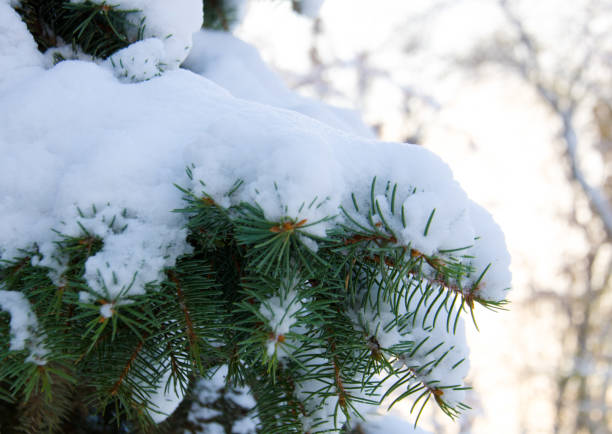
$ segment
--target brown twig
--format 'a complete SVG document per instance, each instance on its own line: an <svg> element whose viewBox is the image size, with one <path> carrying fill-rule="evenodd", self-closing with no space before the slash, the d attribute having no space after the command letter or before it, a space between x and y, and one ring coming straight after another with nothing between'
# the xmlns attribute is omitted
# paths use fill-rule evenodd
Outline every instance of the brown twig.
<svg viewBox="0 0 612 434"><path fill-rule="evenodd" d="M109 393L113 396L116 395L121 385L124 381L131 368L133 363L142 349L144 342L142 339L132 353L131 357L126 364L119 378ZM148 333L143 336L145 339L148 337Z"/></svg>
<svg viewBox="0 0 612 434"><path fill-rule="evenodd" d="M186 330L188 339L191 347L195 346L197 339L193 324L189 311L185 302L184 295L182 291L180 283L174 272L170 271L168 274L171 282L175 284L179 306L184 314L187 330Z"/></svg>

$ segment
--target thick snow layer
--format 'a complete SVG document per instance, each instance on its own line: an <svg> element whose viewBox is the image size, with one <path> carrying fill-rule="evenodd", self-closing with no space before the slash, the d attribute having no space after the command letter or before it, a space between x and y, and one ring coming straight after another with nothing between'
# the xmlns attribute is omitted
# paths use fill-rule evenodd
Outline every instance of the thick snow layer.
<svg viewBox="0 0 612 434"><path fill-rule="evenodd" d="M18 254L18 249L35 245L45 254L43 265L52 266L61 275L63 259L53 256L57 236L51 229L70 235L80 235L80 224L104 240L104 248L88 261L86 279L94 289L113 298L121 292L141 292L145 283L160 278L162 269L172 265L178 256L189 251L183 217L169 211L182 206L181 194L173 183L191 187L199 194L204 181L207 191L218 203L227 206L240 201L257 202L271 221L287 216L311 222L339 214L339 207L352 208L351 192L364 203L370 196L371 180L377 175L381 190L387 180L398 184L406 214L405 229L397 213L388 219L391 226L398 228L398 241L430 254L442 249L463 247L475 235L480 237L473 250L487 254L475 260L480 270L494 260L481 283L488 298L499 301L509 285L508 258L501 233L487 213L472 204L453 178L449 168L431 152L413 145L380 142L344 132L297 112L235 98L229 92L201 75L182 69L168 71L161 76L142 83L123 84L104 68L90 62L64 61L49 70L32 73L27 80L7 74L11 83L0 95L0 186L0 258L9 259ZM324 235L338 220L324 222L309 228L312 234ZM225 45L228 59L239 57L243 46L229 43ZM239 178L245 185L230 200L225 194ZM217 61L232 77L232 63L217 53ZM114 216L128 224L124 231L108 226ZM248 68L227 87L238 89L238 83L252 71ZM193 167L194 180L191 185L184 173L187 166ZM421 234L433 209L435 213L426 236ZM261 89L253 88L254 100L261 100ZM253 70L256 76L262 67L255 60ZM212 74L220 81L223 69ZM245 88L240 96L250 97Z"/></svg>
<svg viewBox="0 0 612 434"><path fill-rule="evenodd" d="M182 66L211 80L232 93L236 97L298 112L339 129L370 138L374 137L372 130L365 126L356 112L331 106L309 98L303 97L288 89L279 76L265 65L256 49L250 45L225 32L203 30L194 35L192 50Z"/></svg>
<svg viewBox="0 0 612 434"><path fill-rule="evenodd" d="M474 257L472 264L475 270L472 279L472 283L479 278L482 273L486 273L478 285L478 295L487 300L500 300L505 298L504 290L510 287L511 275L509 268L510 260L510 255L505 246L505 239L502 231L498 228L491 215L485 209L471 202L469 210L473 225L478 228L497 228L497 230L486 231L486 235L483 231L477 232L479 238L471 252ZM490 265L489 269L486 268Z"/></svg>
<svg viewBox="0 0 612 434"><path fill-rule="evenodd" d="M38 50L35 42L29 33L25 24L11 6L9 0L0 0L0 92L11 82L22 79L26 79L30 74L38 72L44 58Z"/></svg>

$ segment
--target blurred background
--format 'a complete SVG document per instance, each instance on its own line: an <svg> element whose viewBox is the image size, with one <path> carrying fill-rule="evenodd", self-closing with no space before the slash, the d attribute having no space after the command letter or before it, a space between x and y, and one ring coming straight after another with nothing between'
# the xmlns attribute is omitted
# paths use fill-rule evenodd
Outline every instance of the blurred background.
<svg viewBox="0 0 612 434"><path fill-rule="evenodd" d="M469 405L474 409L455 424L433 408L418 424L436 433L612 433L612 0L326 0L315 19L294 13L290 1L252 0L245 18L234 33L259 49L262 56L297 92L343 107L356 109L382 140L416 143L435 152L451 166L457 180L474 200L487 208L503 228L512 257L513 287L509 312L478 312L479 332L470 326L471 364Z"/></svg>

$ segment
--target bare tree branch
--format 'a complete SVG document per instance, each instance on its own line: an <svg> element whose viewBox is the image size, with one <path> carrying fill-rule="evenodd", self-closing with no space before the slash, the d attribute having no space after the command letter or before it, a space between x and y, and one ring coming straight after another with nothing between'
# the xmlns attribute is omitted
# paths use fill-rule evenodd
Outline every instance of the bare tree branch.
<svg viewBox="0 0 612 434"><path fill-rule="evenodd" d="M589 183L579 163L578 151L578 140L574 123L574 112L577 101L568 96L567 104L562 104L557 93L544 82L538 59L537 45L533 38L527 31L521 21L511 9L507 0L498 0L502 10L518 35L519 41L528 54L526 59L516 60L516 65L523 79L535 87L538 94L556 114L562 123L562 138L565 145L565 151L571 171L572 178L577 182L588 199L593 209L602 221L608 238L612 240L612 206L602 191ZM568 92L582 76L582 68L579 66L568 84ZM582 60L581 65L590 60L593 55L593 47L590 47Z"/></svg>

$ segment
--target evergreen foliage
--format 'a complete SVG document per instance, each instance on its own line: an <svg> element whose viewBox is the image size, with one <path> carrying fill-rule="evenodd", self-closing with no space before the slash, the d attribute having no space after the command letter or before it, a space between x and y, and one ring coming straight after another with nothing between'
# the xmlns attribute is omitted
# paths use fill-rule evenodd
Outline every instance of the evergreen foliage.
<svg viewBox="0 0 612 434"><path fill-rule="evenodd" d="M0 310L0 430L6 432L86 432L172 432L185 425L185 410L199 378L209 378L222 368L227 369L226 389L249 388L257 406L248 410L221 397L210 405L222 414L203 421L220 423L229 432L234 419L248 415L258 418L258 432L271 433L339 431L350 427L366 408L390 397L393 404L410 396L417 416L430 400L452 418L468 407L454 393L467 389L461 382L439 375L439 368L452 359L448 372L458 369L464 361L453 342L461 314L473 314L477 303L494 310L504 305L479 296L479 284L487 270L476 277L465 252L470 246L429 255L399 242L389 218L405 223L404 208L398 201L400 186L390 181L382 184L373 178L369 198L353 198L353 207L315 222L288 215L286 206L278 219L270 220L257 202L223 206L207 193L203 179L201 192L178 186L184 197L185 208L173 211L188 217L188 241L193 249L165 271L165 280L148 282L140 292L128 285L118 294L92 288L84 278L86 261L102 249L105 242L82 226L78 237L58 233L56 259L66 265L60 276L50 279L50 269L39 264L44 253L35 245L23 250L20 257L0 263L0 297L9 292L23 294L38 321L26 346L16 349L12 340L11 311ZM143 29L128 19L133 10L121 10L106 3L24 0L18 9L42 51L57 44L59 38L101 59L141 38ZM154 397L160 390L187 399L167 422L157 425ZM204 1L206 26L227 28L232 9L219 0ZM324 222L334 222L333 229L318 237L309 230ZM104 222L115 234L125 230L118 215ZM329 199L314 197L303 208L318 208ZM98 218L97 208L78 212L82 218ZM229 199L244 186L239 179L226 195ZM430 224L436 217L433 209L422 235L427 236ZM395 335L393 343L381 342L380 335ZM193 182L193 173L188 167L187 175Z"/></svg>
<svg viewBox="0 0 612 434"><path fill-rule="evenodd" d="M78 49L96 58L105 59L117 51L143 38L143 33L145 26L144 19L136 17L137 9L122 9L111 2L95 3L89 0L75 3L68 0L21 0L15 9L21 16L35 40L41 52L66 44L71 44L74 51ZM228 31L236 20L238 11L235 2L224 0L203 0L204 19L203 28ZM299 4L294 2L292 7L299 12ZM55 61L64 60L60 58Z"/></svg>
<svg viewBox="0 0 612 434"><path fill-rule="evenodd" d="M223 30L228 31L235 20L236 16L236 9L231 3L223 0L204 0L203 2L204 12L204 22L203 26L206 28L218 30Z"/></svg>
<svg viewBox="0 0 612 434"><path fill-rule="evenodd" d="M184 189L186 208L177 211L189 215L189 241L195 250L166 272L167 281L150 284L142 295L121 295L113 300L87 286L82 277L85 261L102 247L101 241L84 230L80 238L65 237L57 246L70 259L59 288L51 282L46 269L30 265L37 251L24 252L23 258L1 265L0 278L4 290L23 292L34 308L48 353L40 363L28 363L28 351L10 351L9 315L1 313L0 363L1 398L18 405L21 425L35 432L46 430L57 431L75 411L74 402L82 402L90 419L99 415L117 425L148 430L153 426L148 398L166 377L166 387L177 387L186 393L195 377L205 376L221 365L228 365L228 383L251 388L258 404L257 410L263 433L303 432L301 418L333 397L335 418L358 416L360 405L377 403L381 377L394 382L385 394L402 390L396 401L411 395L418 396L416 410L420 412L427 401L432 400L452 418L467 406L462 403L450 404L445 401L445 391L465 389L463 385L428 379L428 374L452 349L425 365L412 365L410 359L425 342L407 339L390 348L381 346L365 327L361 332L350 312L394 311L393 322L382 325L407 336L412 327L426 324L428 316L453 331L462 311L473 311L475 301L494 308L500 306L478 298L477 288L462 288L458 282L471 272L451 255L431 257L405 246L396 246L391 228L385 223L378 201L369 203L368 224L359 223L354 215L360 209L344 210L345 222L324 238L314 237L303 230L318 222L297 221L288 215L275 222L266 219L257 204L244 203L224 209L209 196ZM287 334L280 334L272 312L281 305L292 324ZM296 393L296 388L313 380L319 387L308 393ZM112 317L101 315L103 305L111 305ZM320 248L315 253L306 240L316 241ZM91 302L78 297L81 291L89 293ZM303 206L318 206L315 200Z"/></svg>
<svg viewBox="0 0 612 434"><path fill-rule="evenodd" d="M84 52L98 58L106 58L116 51L127 46L133 42L142 39L143 23L133 23L128 17L137 10L122 10L111 4L103 3L99 4L88 1L81 3L73 3L68 0L22 0L16 10L19 12L42 52L52 47L57 47L61 42L72 44L74 50L79 48Z"/></svg>

